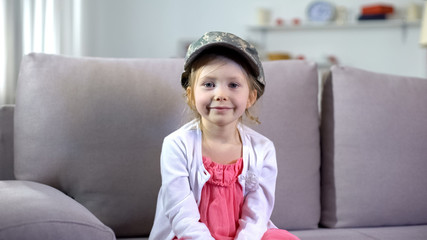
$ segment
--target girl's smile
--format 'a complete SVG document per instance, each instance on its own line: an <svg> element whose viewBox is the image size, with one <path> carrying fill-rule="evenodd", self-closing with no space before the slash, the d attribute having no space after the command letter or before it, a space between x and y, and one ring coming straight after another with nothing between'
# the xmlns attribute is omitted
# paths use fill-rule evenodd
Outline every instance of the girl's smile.
<svg viewBox="0 0 427 240"><path fill-rule="evenodd" d="M207 108L210 110L214 110L221 111L231 110L234 108L230 107L222 106L211 107L213 106Z"/></svg>

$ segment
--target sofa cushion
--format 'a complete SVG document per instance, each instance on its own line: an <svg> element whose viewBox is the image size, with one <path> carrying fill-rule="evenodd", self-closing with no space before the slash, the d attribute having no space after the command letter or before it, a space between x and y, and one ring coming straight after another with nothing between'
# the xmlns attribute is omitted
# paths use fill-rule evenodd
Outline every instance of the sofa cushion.
<svg viewBox="0 0 427 240"><path fill-rule="evenodd" d="M179 80L183 65L183 59L125 59L75 58L55 55L31 54L24 57L18 82L15 113L15 171L17 179L36 181L55 187L75 199L88 209L119 236L148 236L153 222L158 191L161 183L160 172L160 152L163 138L183 123L183 110L186 106Z"/></svg>
<svg viewBox="0 0 427 240"><path fill-rule="evenodd" d="M427 225L418 225L416 226L409 226L387 227L363 228L357 228L329 229L321 228L316 230L300 231L293 231L291 232L300 238L300 239L305 240L374 240L372 239L381 240L400 240L404 239L417 240L425 240L427 235Z"/></svg>
<svg viewBox="0 0 427 240"><path fill-rule="evenodd" d="M289 61L272 61L263 63L267 83L265 93L255 105L255 115L259 116L261 124L253 128L273 140L276 149L278 172L276 191L276 200L272 220L278 227L286 229L302 229L317 228L320 218L320 159L318 97L318 74L316 65L305 61Z"/></svg>
<svg viewBox="0 0 427 240"><path fill-rule="evenodd" d="M406 226L384 227L369 228L353 229L356 231L366 236L371 237L368 239L373 239L396 240L406 239L415 240L425 240L427 237L427 225L416 225L412 226Z"/></svg>
<svg viewBox="0 0 427 240"><path fill-rule="evenodd" d="M17 240L55 240L59 239L68 240L73 240L77 239L86 240L111 240L115 239L113 231L100 222L97 218L81 205L54 188L34 182L20 181L0 181L0 239Z"/></svg>
<svg viewBox="0 0 427 240"><path fill-rule="evenodd" d="M427 150L427 80L423 79L375 73L348 67L333 67L324 87L322 113L322 218L321 223L328 227L350 227L422 224L427 223Z"/></svg>

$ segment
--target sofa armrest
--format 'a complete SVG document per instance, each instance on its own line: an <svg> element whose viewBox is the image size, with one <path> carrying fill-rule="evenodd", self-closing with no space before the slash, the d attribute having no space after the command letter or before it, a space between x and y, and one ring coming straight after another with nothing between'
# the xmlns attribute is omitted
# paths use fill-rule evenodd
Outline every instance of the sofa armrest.
<svg viewBox="0 0 427 240"><path fill-rule="evenodd" d="M17 240L23 240L27 239L36 240L73 240L77 239L82 240L116 240L114 233L110 228L106 226L87 209L73 199L56 189L46 185L29 181L11 180L13 181L0 181L0 239Z"/></svg>
<svg viewBox="0 0 427 240"><path fill-rule="evenodd" d="M14 163L13 165L14 159L13 143L14 121L14 105L4 105L0 107L0 180L15 180L14 173Z"/></svg>

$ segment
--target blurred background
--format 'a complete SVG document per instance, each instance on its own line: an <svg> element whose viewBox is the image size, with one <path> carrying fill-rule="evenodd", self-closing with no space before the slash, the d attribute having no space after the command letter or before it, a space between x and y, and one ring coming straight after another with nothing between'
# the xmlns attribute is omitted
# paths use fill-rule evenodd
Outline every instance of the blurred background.
<svg viewBox="0 0 427 240"><path fill-rule="evenodd" d="M320 72L335 64L345 65L383 73L420 77L427 78L427 53L420 43L423 10L426 0L384 0L380 2L369 0L336 0L324 1L302 0L217 0L213 1L201 0L0 0L0 104L13 104L17 77L22 56L32 52L41 52L74 56L106 57L111 58L183 58L188 44L206 32L215 30L231 32L255 44L264 60L287 59L304 59L318 63Z"/></svg>

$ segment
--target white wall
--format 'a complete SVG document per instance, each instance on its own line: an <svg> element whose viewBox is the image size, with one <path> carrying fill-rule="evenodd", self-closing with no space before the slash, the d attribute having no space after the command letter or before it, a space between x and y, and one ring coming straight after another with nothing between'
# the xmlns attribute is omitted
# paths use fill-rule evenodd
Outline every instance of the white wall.
<svg viewBox="0 0 427 240"><path fill-rule="evenodd" d="M232 32L257 44L261 44L259 33L250 31L248 26L256 24L256 9L260 7L271 8L273 20L279 17L284 19L287 24L294 18L306 19L306 7L312 0L217 0L213 1L203 0L91 0L83 2L83 20L82 47L83 55L105 57L132 57L139 58L143 57L156 58L183 57L185 43L194 40L207 31L216 30ZM335 55L342 64L374 71L411 76L427 77L427 49L419 48L419 27L411 27L404 33L400 28L327 30L280 32L268 33L266 40L266 51L279 51L288 52L293 55L304 54L308 60L322 61L325 55ZM363 4L377 3L379 1L367 0L330 0L336 4L347 7L353 20ZM383 0L394 5L398 11L398 16L404 16L406 12L406 7L412 2L422 5L424 1L420 0Z"/></svg>

